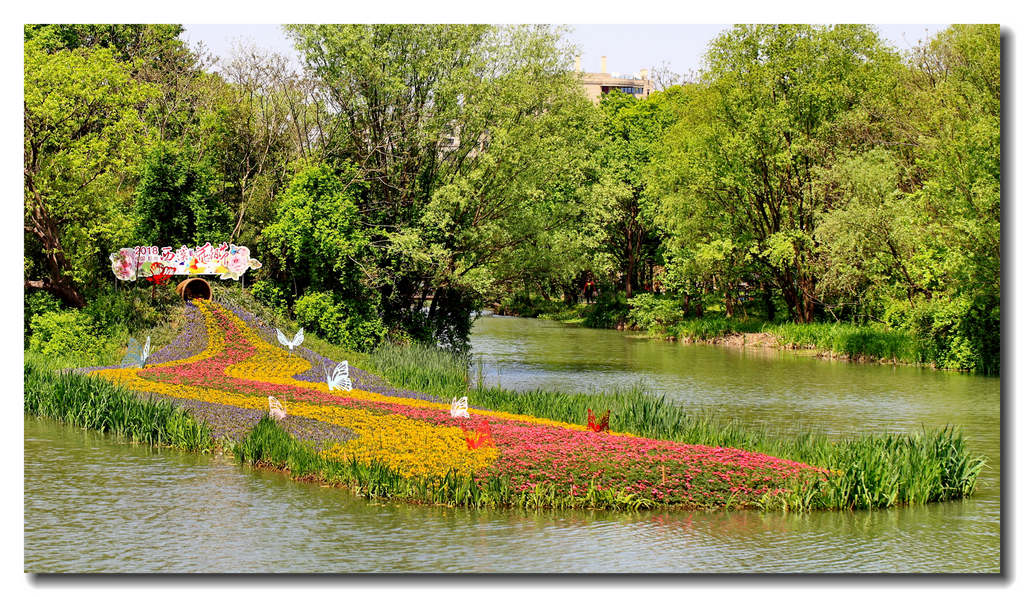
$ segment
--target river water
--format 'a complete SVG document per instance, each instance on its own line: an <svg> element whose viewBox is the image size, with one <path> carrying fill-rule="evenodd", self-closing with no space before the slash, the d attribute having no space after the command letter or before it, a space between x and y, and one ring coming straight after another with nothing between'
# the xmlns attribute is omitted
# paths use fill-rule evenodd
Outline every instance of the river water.
<svg viewBox="0 0 1024 597"><path fill-rule="evenodd" d="M341 490L294 482L280 474L237 467L229 458L118 444L96 433L25 417L25 572L723 572L1000 572L1000 379L911 368L829 362L768 350L681 344L641 338L617 331L574 328L540 320L483 316L474 327L472 341L486 383L518 388L601 389L640 383L687 408L710 411L784 432L815 429L841 436L866 431L907 431L950 423L962 426L972 448L989 459L975 496L963 501L880 511L792 513L728 512L644 512L640 513L483 511L370 502Z"/></svg>

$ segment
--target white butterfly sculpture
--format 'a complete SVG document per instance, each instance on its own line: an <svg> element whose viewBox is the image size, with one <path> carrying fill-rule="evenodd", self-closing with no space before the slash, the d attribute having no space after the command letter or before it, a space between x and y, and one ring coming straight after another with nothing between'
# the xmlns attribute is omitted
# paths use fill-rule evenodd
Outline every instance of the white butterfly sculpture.
<svg viewBox="0 0 1024 597"><path fill-rule="evenodd" d="M129 339L126 356L122 362L123 366L135 367L140 368L144 367L147 360L150 354L150 338L148 335L144 347L139 344L133 337Z"/></svg>
<svg viewBox="0 0 1024 597"><path fill-rule="evenodd" d="M328 372L325 364L324 367L326 380L330 392L337 388L348 392L352 392L352 383L349 374L349 369L347 360L341 362L337 365L332 374Z"/></svg>
<svg viewBox="0 0 1024 597"><path fill-rule="evenodd" d="M300 345L304 339L303 329L301 327L290 342L285 335L278 328L277 331L278 339L281 344L288 347L289 351Z"/></svg>
<svg viewBox="0 0 1024 597"><path fill-rule="evenodd" d="M282 404L277 399L271 396L268 399L269 412L272 418L279 421L285 418L286 412Z"/></svg>
<svg viewBox="0 0 1024 597"><path fill-rule="evenodd" d="M464 396L460 398L453 398L451 405L451 418L469 418L470 416L468 412L468 397Z"/></svg>

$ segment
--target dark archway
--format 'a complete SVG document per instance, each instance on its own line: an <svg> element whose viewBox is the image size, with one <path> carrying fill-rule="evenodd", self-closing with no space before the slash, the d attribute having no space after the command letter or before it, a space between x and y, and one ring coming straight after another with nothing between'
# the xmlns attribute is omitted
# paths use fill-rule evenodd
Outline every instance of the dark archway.
<svg viewBox="0 0 1024 597"><path fill-rule="evenodd" d="M177 293L185 300L191 300L196 298L210 300L212 296L212 291L209 283L205 280L198 278L192 278L181 282L176 288Z"/></svg>

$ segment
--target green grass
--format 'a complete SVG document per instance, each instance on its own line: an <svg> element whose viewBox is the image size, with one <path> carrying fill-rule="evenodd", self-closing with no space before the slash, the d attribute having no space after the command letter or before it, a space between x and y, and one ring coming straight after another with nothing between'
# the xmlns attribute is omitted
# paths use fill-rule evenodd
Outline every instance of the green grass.
<svg viewBox="0 0 1024 597"><path fill-rule="evenodd" d="M246 438L234 446L234 457L241 463L287 471L293 479L351 487L357 494L374 499L401 499L418 503L479 507L562 508L593 508L619 510L635 510L649 508L653 505L649 500L621 491L598 490L592 487L585 495L574 497L557 494L552 486L541 484L532 492L513 491L509 482L500 476L484 479L450 472L443 476L424 478L405 478L381 462L360 463L353 459L341 462L324 458L312 447L294 438L270 418L264 417Z"/></svg>
<svg viewBox="0 0 1024 597"><path fill-rule="evenodd" d="M209 427L193 418L188 412L166 400L150 400L104 380L72 373L58 373L50 370L33 355L27 353L24 369L24 413L45 417L83 428L106 432L131 442L173 447L190 451L208 451L213 444Z"/></svg>
<svg viewBox="0 0 1024 597"><path fill-rule="evenodd" d="M762 331L763 324L760 320L752 319L729 318L714 316L709 316L697 319L687 319L668 326L665 333L670 336L701 341L706 341L740 333L754 333Z"/></svg>
<svg viewBox="0 0 1024 597"><path fill-rule="evenodd" d="M469 356L459 353L419 344L403 345L393 345L385 344L376 349L370 356L371 369L382 376L395 386L424 392L443 397L453 397L465 395L468 385Z"/></svg>
<svg viewBox="0 0 1024 597"><path fill-rule="evenodd" d="M872 326L868 326L845 323L814 323L808 324L782 323L764 325L763 330L775 336L781 345L796 348L810 348L828 351L853 358L863 357L890 360L908 363L923 363L928 359L921 342L907 332Z"/></svg>

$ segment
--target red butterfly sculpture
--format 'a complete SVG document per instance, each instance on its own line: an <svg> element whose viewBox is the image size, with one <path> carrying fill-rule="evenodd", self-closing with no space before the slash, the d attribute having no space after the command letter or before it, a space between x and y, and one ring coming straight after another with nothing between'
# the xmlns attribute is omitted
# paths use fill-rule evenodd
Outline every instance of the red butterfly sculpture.
<svg viewBox="0 0 1024 597"><path fill-rule="evenodd" d="M471 432L464 429L467 445L469 449L477 449L484 446L496 447L495 446L489 425L487 421L483 420L476 431Z"/></svg>
<svg viewBox="0 0 1024 597"><path fill-rule="evenodd" d="M166 268L161 264L157 263L153 263L151 267L151 276L148 278L153 284L160 285L164 284L170 277L172 273L165 273L172 268Z"/></svg>
<svg viewBox="0 0 1024 597"><path fill-rule="evenodd" d="M604 432L609 430L610 410L606 410L599 422L596 422L592 410L588 408L588 427L591 431L598 432Z"/></svg>

